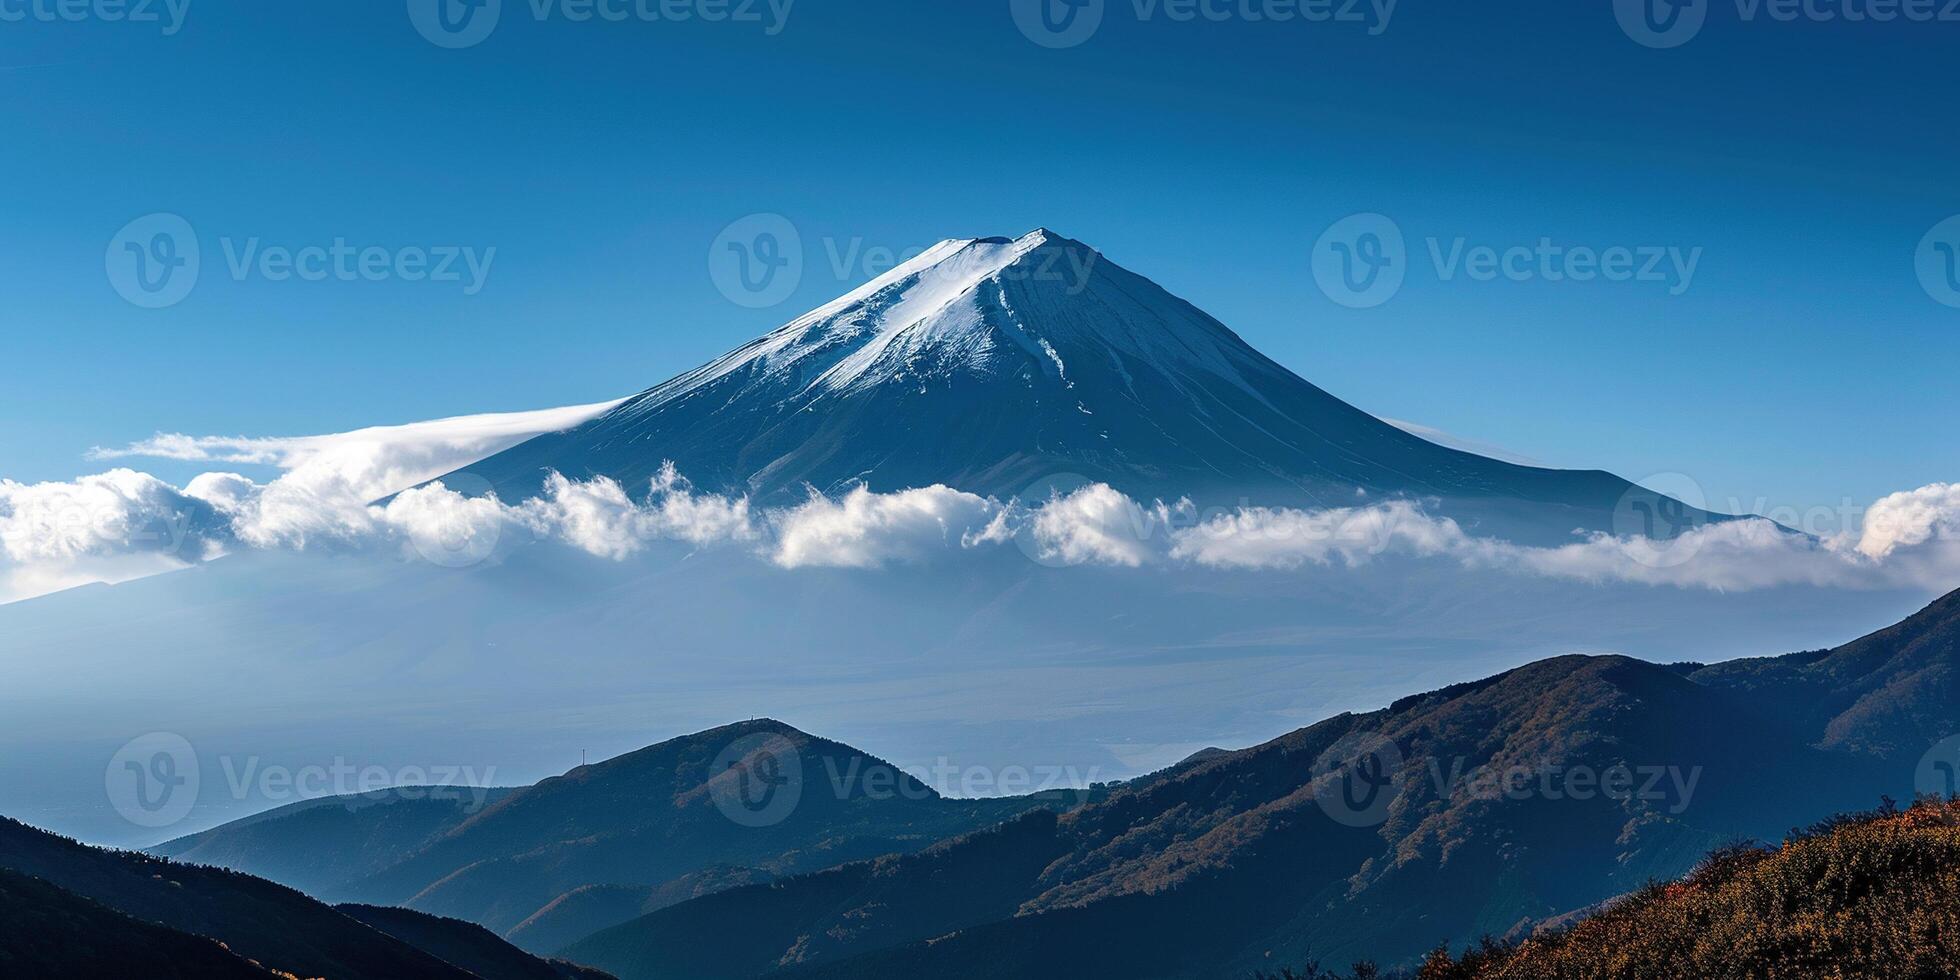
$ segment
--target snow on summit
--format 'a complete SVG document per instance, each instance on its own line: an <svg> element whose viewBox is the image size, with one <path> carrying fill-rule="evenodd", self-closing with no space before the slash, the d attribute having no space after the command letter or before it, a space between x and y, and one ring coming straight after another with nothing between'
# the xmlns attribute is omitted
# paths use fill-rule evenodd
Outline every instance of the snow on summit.
<svg viewBox="0 0 1960 980"><path fill-rule="evenodd" d="M985 372L1026 354L1041 357L1058 378L1067 368L1048 332L1071 328L1123 327L1129 320L1114 317L1093 321L1041 314L1066 304L1057 301L1029 302L1056 289L1065 295L1096 288L1096 265L1103 259L1093 250L1042 228L1018 238L949 239L743 348L655 390L642 410L653 408L736 373L750 370L758 381L785 386L790 396L810 391L844 391L956 370ZM1160 331L1114 330L1094 339L1139 356L1176 358L1208 355L1209 368L1230 378L1233 368L1215 349L1217 341L1178 309L1149 310L1156 326L1186 326L1181 342L1153 350L1149 340ZM1011 282L1044 286L1011 302L1004 287Z"/></svg>

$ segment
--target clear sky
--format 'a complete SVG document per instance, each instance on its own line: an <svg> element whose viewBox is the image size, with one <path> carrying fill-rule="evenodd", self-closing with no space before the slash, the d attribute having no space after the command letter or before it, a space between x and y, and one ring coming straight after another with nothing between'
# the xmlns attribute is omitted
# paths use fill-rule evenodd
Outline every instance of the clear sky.
<svg viewBox="0 0 1960 980"><path fill-rule="evenodd" d="M475 412L590 402L651 386L869 278L862 249L917 250L939 239L1058 229L1196 303L1298 373L1367 410L1473 438L1549 464L1692 474L1715 505L1825 506L1960 477L1960 310L1934 301L1914 273L1915 248L1960 202L1950 98L1960 23L1778 20L1755 4L1708 0L1700 34L1668 50L1635 42L1607 2L1406 3L1364 25L1246 17L1295 6L1219 1L1194 21L1150 0L1107 0L1093 36L1054 48L1018 28L1010 0L806 0L746 22L704 22L716 2L605 1L624 20L578 19L578 0L504 0L493 31L468 47L439 47L416 28L420 0L308 4L195 0L179 15L149 0L166 24L104 20L112 1L0 0L0 478L58 480L103 468L82 453L162 432L285 436ZM1374 308L1345 307L1315 285L1313 251L1328 227L1357 212L1386 214L1406 240L1401 290ZM709 254L723 228L756 212L785 215L801 238L805 268L793 294L763 309L729 301L710 275ZM1472 247L1667 248L1695 260L1691 279L1660 265L1658 281L1550 281L1538 271L1481 282L1445 258ZM200 246L200 275L179 303L153 310L124 301L109 276L133 218L179 214ZM341 242L389 257L380 279L281 280L259 264L235 275L235 256ZM405 281L394 262L410 250L445 247L489 259L480 280ZM142 463L170 479L196 470Z"/></svg>

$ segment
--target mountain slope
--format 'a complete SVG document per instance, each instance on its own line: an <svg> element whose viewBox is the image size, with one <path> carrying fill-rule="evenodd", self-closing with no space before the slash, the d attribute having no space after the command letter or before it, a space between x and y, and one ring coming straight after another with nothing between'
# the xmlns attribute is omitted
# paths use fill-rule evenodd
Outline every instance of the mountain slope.
<svg viewBox="0 0 1960 980"><path fill-rule="evenodd" d="M1960 805L1927 801L1903 813L1883 812L1833 822L1785 841L1777 850L1735 849L1719 852L1682 881L1651 887L1567 928L1508 947L1475 950L1456 960L1433 956L1420 973L1421 980L1533 980L1575 977L1951 977L1960 971Z"/></svg>
<svg viewBox="0 0 1960 980"><path fill-rule="evenodd" d="M1561 537L1577 526L1605 528L1624 494L1659 500L1610 474L1523 467L1437 446L1351 407L1270 360L1211 317L1080 243L1039 229L1019 239L949 240L838 299L707 365L656 386L571 431L544 435L466 468L508 501L535 496L548 469L576 478L609 475L638 493L666 459L697 484L777 500L797 500L809 486L828 493L860 481L879 491L940 484L998 497L1045 494L1036 484L1077 477L1106 482L1135 496L1233 503L1345 505L1367 494L1444 498L1454 512L1523 537Z"/></svg>
<svg viewBox="0 0 1960 980"><path fill-rule="evenodd" d="M467 790L452 794L392 790L386 792L303 801L150 848L149 853L183 862L230 868L272 880L311 894L327 894L397 864L456 827L475 812L476 798ZM494 804L512 791L500 789L485 791L484 804Z"/></svg>
<svg viewBox="0 0 1960 980"><path fill-rule="evenodd" d="M969 801L948 800L878 758L764 719L677 738L505 794L481 812L469 813L419 800L364 806L301 806L233 824L162 846L157 852L220 860L226 867L269 875L296 872L334 900L396 906L481 924L534 952L545 952L644 912L710 891L918 848L1036 807L1068 805L1069 795ZM723 768L752 760L798 774L800 792L790 809L747 824L725 810L735 770ZM319 855L321 842L341 842L347 848Z"/></svg>
<svg viewBox="0 0 1960 980"><path fill-rule="evenodd" d="M1834 650L1754 662L1726 672L1691 664L1661 666L1618 656L1564 656L1396 702L1382 711L1338 716L1249 750L1203 753L1062 813L1024 799L972 805L966 821L992 809L1013 818L921 849L714 893L662 909L574 944L572 954L624 978L993 976L1054 974L1237 978L1269 964L1376 957L1407 962L1440 941L1463 942L1482 933L1514 934L1691 867L1702 852L1738 836L1772 838L1788 825L1909 787L1908 743L1885 755L1828 736L1846 715L1802 710L1801 684L1858 692L1912 689L1896 679L1944 676L1954 656L1953 595L1902 623ZM379 932L289 890L241 875L89 848L9 822L0 824L0 867L177 933L217 937L241 957L305 975L450 978L465 975L439 957L491 956L528 976L538 969L475 927L409 912L348 910L375 919ZM813 768L812 780L831 782L759 827L717 807L716 819L752 831L785 826L792 841L861 819L889 798L868 791L867 756L764 720L673 741L515 793L443 835L498 848L598 827L602 835L646 829L630 812L669 792L681 812L758 770L757 736L781 765ZM1914 720L1936 735L1960 723L1960 703ZM920 787L894 781L898 799L945 805ZM719 848L742 836L673 836ZM792 816L807 809L830 817L800 828ZM701 943L735 929L741 943ZM1752 687L1734 681L1759 674L1776 682ZM420 950L381 933L416 937Z"/></svg>
<svg viewBox="0 0 1960 980"><path fill-rule="evenodd" d="M0 976L27 978L139 976L156 980L271 980L275 974L232 953L217 942L133 919L105 906L67 892L38 879L0 869Z"/></svg>
<svg viewBox="0 0 1960 980"><path fill-rule="evenodd" d="M471 975L282 886L229 871L178 864L138 854L98 850L0 818L0 868L37 879L140 921L158 924L173 931L216 939L240 957L300 976L356 980L466 980Z"/></svg>
<svg viewBox="0 0 1960 980"><path fill-rule="evenodd" d="M1002 832L978 835L874 869L844 869L690 901L600 934L566 952L630 980L678 977L748 977L791 965L821 976L978 976L1024 968L1060 972L1109 968L1111 957L1146 976L1180 976L1218 964L1221 977L1255 970L1267 951L1302 958L1411 957L1444 939L1509 928L1632 889L1652 875L1679 873L1703 851L1738 833L1771 833L1818 795L1814 782L1841 775L1834 759L1762 729L1735 727L1742 706L1670 669L1623 658L1569 657L1534 665L1367 715L1343 715L1259 747L1202 760L1120 789L1107 800L1055 819L1024 818L1008 836L1019 845L997 855ZM1378 827L1331 817L1322 800L1336 776L1316 765L1360 736L1391 739L1407 757L1405 777ZM1616 767L1694 770L1692 791L1629 799L1492 796L1477 774L1520 772L1533 781L1579 769L1601 774ZM746 953L708 957L677 941L715 921L742 922L753 943ZM991 873L1020 861L1030 872L999 887ZM1838 783L1847 799L1864 796L1848 771ZM947 868L990 868L977 882Z"/></svg>
<svg viewBox="0 0 1960 980"><path fill-rule="evenodd" d="M772 879L768 873L746 868L716 867L684 875L659 886L589 885L566 892L508 931L509 941L525 949L545 953L562 949L599 931L694 898Z"/></svg>
<svg viewBox="0 0 1960 980"><path fill-rule="evenodd" d="M531 956L475 924L433 916L407 909L343 904L337 911L426 952L483 980L611 980L604 973L561 961L547 961Z"/></svg>
<svg viewBox="0 0 1960 980"><path fill-rule="evenodd" d="M1819 731L1819 745L1889 758L1904 756L1915 758L1941 739L1960 732L1954 710L1960 696L1960 593L1955 591L1905 621L1827 652L1733 661L1708 667L1694 675L1701 683L1743 691L1759 699L1779 701L1783 709Z"/></svg>
<svg viewBox="0 0 1960 980"><path fill-rule="evenodd" d="M622 964L636 977L747 977L808 959L826 958L859 946L878 947L919 940L1011 916L1038 882L1046 864L1063 854L1052 813L1039 812L914 854L852 864L774 885L751 886L684 903L598 934L563 950L564 957L610 969L606 964ZM690 941L691 937L725 932L739 922L741 942L707 944Z"/></svg>
<svg viewBox="0 0 1960 980"><path fill-rule="evenodd" d="M907 857L730 891L652 913L571 947L572 954L630 980L682 977L944 977L1097 972L1143 977L1239 977L1276 962L1409 961L1439 943L1513 932L1689 870L1703 853L1738 837L1775 839L1789 826L1912 790L1911 768L1828 736L1844 716L1814 714L1799 700L1723 682L1715 668L1656 665L1628 658L1565 656L1397 702L1383 711L1336 717L1255 748L1200 757L1058 818L1036 816ZM1775 674L1833 662L1832 681L1854 691L1897 689L1886 677L1944 676L1953 658L1952 596L1902 624L1824 655L1800 654L1757 665ZM1341 801L1371 758L1398 775L1365 820ZM682 949L681 938L717 922L740 922L753 943L738 954ZM1943 715L1920 718L1931 733L1960 724L1960 702L1946 701ZM1040 868L1028 877L952 871Z"/></svg>

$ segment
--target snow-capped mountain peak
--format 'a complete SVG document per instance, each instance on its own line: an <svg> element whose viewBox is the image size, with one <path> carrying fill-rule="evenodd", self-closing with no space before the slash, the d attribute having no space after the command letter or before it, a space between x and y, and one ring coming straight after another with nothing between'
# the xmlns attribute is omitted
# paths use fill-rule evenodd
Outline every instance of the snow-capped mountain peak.
<svg viewBox="0 0 1960 980"><path fill-rule="evenodd" d="M1085 274L1094 262L1094 252L1040 228L1019 238L947 239L855 289L665 387L656 403L679 398L730 376L746 372L756 380L809 392L846 391L908 378L930 353L941 363L933 366L984 369L1003 341L1013 337L997 332L1005 318L989 315L989 308L998 307L1001 278L1032 279L1046 262L1034 257L1047 248L1060 259L1073 258ZM1075 245L1073 254L1061 251Z"/></svg>
<svg viewBox="0 0 1960 980"><path fill-rule="evenodd" d="M1042 227L1017 238L947 239L878 277L716 361L651 392L647 409L676 400L738 373L785 389L784 396L854 391L881 384L908 383L961 371L986 374L1028 363L1058 380L1066 377L1065 348L1087 346L1157 361L1184 362L1243 387L1246 383L1223 348L1239 342L1208 318L1150 284L1148 291L1114 281L1100 253ZM1090 317L1065 315L1069 306L1105 306L1121 315Z"/></svg>
<svg viewBox="0 0 1960 980"><path fill-rule="evenodd" d="M1042 228L1016 238L948 239L838 298L709 363L648 390L579 428L542 437L469 467L508 500L534 495L548 470L579 478L602 474L639 488L669 459L699 485L783 499L863 482L880 491L939 484L1006 498L1055 478L1099 480L1135 496L1266 504L1350 505L1361 495L1422 497L1477 504L1461 511L1523 513L1525 522L1561 539L1575 527L1605 527L1630 484L1609 474L1524 467L1438 446L1348 405L1264 356L1215 319L1088 246Z"/></svg>

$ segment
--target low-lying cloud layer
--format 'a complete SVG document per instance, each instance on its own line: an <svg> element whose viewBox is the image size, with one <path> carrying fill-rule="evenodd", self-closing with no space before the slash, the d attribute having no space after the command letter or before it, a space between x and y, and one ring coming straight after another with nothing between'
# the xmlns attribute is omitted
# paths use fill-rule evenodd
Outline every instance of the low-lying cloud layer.
<svg viewBox="0 0 1960 980"><path fill-rule="evenodd" d="M628 488L606 478L578 482L553 473L540 497L511 503L426 481L546 426L564 427L607 408L603 404L553 412L477 417L292 440L207 439L167 436L108 455L158 454L172 458L273 462L287 472L266 483L225 472L204 473L180 489L140 471L117 469L67 482L28 485L0 480L0 602L94 581L118 581L182 567L240 549L385 550L446 565L466 566L541 540L613 560L628 560L657 542L743 550L778 568L873 568L941 562L988 550L1013 549L1044 565L1288 573L1314 567L1351 567L1386 559L1448 561L1469 568L1587 581L1743 591L1799 584L1847 588L1948 588L1960 583L1960 485L1937 484L1887 496L1870 506L1859 529L1822 537L1796 534L1761 519L1708 524L1666 541L1594 533L1558 547L1531 547L1474 535L1409 499L1322 510L1256 507L1202 514L1188 502L1140 502L1100 483L1040 500L995 500L937 485L879 494L860 487L836 498L816 495L793 507L757 508L748 499L697 490L669 464L647 485Z"/></svg>

